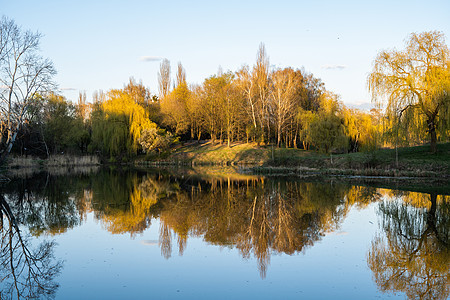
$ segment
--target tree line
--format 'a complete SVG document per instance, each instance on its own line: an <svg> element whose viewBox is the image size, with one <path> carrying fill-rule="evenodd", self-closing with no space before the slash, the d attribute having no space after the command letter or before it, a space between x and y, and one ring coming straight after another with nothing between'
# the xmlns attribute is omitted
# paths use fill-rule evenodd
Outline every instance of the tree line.
<svg viewBox="0 0 450 300"><path fill-rule="evenodd" d="M1 130L1 160L12 150L18 154L48 155L56 153L94 153L113 160L125 160L142 153L161 153L167 151L174 142L209 139L213 143L226 144L229 148L235 142L315 150L327 153L334 152L343 153L374 149L382 146L418 144L430 140L432 153L436 151L436 143L448 141L450 124L450 53L441 32L426 32L409 36L404 51L382 51L376 58L367 82L377 108L367 112L346 107L337 94L327 90L320 79L302 69L271 68L264 44L260 44L254 66L243 65L238 71L219 71L199 84L188 84L185 69L178 63L175 80L172 80L170 63L166 58L161 62L158 74L158 95L151 94L149 89L132 79L121 89L113 89L107 92L96 92L88 103L84 92L75 104L59 95L52 80L55 70L50 60L41 57L38 52L40 34L24 31L11 20L4 17L1 22L0 72Z"/></svg>
<svg viewBox="0 0 450 300"><path fill-rule="evenodd" d="M206 138L211 139L212 143L225 143L229 146L234 142L254 142L258 144L272 144L278 147L287 147L308 149L312 146L317 150L328 152L332 150L347 151L356 151L361 147L371 147L371 141L376 139L376 110L369 113L347 108L342 104L338 95L326 90L322 81L306 71L289 68L270 69L265 47L261 43L254 67L244 66L236 72L218 73L205 79L201 85L188 86L186 82L177 79L172 90L168 89L170 80L170 64L167 59L161 63L159 75L159 90L160 107L163 118L163 125L176 134L187 136L186 138L200 140ZM184 73L183 67L179 64L177 73Z"/></svg>

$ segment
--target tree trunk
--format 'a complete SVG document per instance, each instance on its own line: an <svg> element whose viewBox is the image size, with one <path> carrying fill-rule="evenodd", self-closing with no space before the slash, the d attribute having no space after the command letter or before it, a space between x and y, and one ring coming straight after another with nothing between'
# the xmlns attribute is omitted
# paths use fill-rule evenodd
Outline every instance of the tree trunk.
<svg viewBox="0 0 450 300"><path fill-rule="evenodd" d="M280 146L281 136L281 132L280 128L278 128L277 139L277 148L281 147Z"/></svg>
<svg viewBox="0 0 450 300"><path fill-rule="evenodd" d="M353 152L358 152L358 142L360 133L359 135L359 133L355 136L355 140Z"/></svg>
<svg viewBox="0 0 450 300"><path fill-rule="evenodd" d="M399 165L398 158L398 125L399 127L398 122L397 120L396 136L395 144L395 148L396 164L397 169Z"/></svg>
<svg viewBox="0 0 450 300"><path fill-rule="evenodd" d="M15 132L10 135L10 133L8 133L10 136L10 138L8 138L7 143L6 149L0 154L0 166L4 164L14 144L18 132L18 128L17 128ZM20 126L16 126L18 127Z"/></svg>
<svg viewBox="0 0 450 300"><path fill-rule="evenodd" d="M294 139L293 141L295 150L296 149L298 149L297 141L298 133L298 127L297 125L294 135Z"/></svg>
<svg viewBox="0 0 450 300"><path fill-rule="evenodd" d="M435 193L431 193L430 196L431 207L427 213L427 217L426 219L428 227L428 229L435 233L438 240L440 240L440 236L437 230L436 225L436 220L437 200L437 194Z"/></svg>
<svg viewBox="0 0 450 300"><path fill-rule="evenodd" d="M199 127L197 134L197 139L199 143L201 139L201 131Z"/></svg>
<svg viewBox="0 0 450 300"><path fill-rule="evenodd" d="M47 158L49 158L49 150L46 142L45 141L44 133L42 127L40 131L42 139L42 140L46 150Z"/></svg>
<svg viewBox="0 0 450 300"><path fill-rule="evenodd" d="M229 116L228 115L227 122L227 126L226 130L227 136L227 145L229 149L231 146L231 121ZM228 101L228 107L229 105L229 99Z"/></svg>
<svg viewBox="0 0 450 300"><path fill-rule="evenodd" d="M431 153L435 154L437 151L437 141L436 130L434 121L434 117L433 119L428 119L427 121L428 129L429 127L428 131L430 135L430 149Z"/></svg>
<svg viewBox="0 0 450 300"><path fill-rule="evenodd" d="M437 140L436 133L437 132L433 131L431 133L431 138L430 149L433 154L435 154L437 151Z"/></svg>
<svg viewBox="0 0 450 300"><path fill-rule="evenodd" d="M260 129L261 131L259 135L259 143L260 143L264 144L265 142L265 130L263 122L263 119L261 122L261 127ZM259 147L259 144L258 145Z"/></svg>
<svg viewBox="0 0 450 300"><path fill-rule="evenodd" d="M294 140L292 128L289 132L289 136L290 142L289 142L291 149L292 147L295 148L294 144Z"/></svg>

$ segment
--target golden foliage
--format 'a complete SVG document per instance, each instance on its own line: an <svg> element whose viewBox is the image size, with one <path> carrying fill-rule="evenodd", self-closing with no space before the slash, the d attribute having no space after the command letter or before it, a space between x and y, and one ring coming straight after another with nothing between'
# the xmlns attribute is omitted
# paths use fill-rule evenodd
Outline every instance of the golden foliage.
<svg viewBox="0 0 450 300"><path fill-rule="evenodd" d="M378 212L381 218L381 224L384 232L376 236L367 255L367 262L374 275L374 280L382 291L405 292L409 299L446 299L450 293L449 281L450 277L450 253L448 245L449 213L449 201L441 197L439 204L435 194L405 193L404 199L391 199L380 203Z"/></svg>
<svg viewBox="0 0 450 300"><path fill-rule="evenodd" d="M426 123L426 127L420 129L423 131L427 130L430 135L432 152L436 152L437 128L440 134L445 136L450 124L449 120L450 102L450 52L446 44L443 33L435 31L411 34L407 40L405 50L401 51L394 50L388 51L381 51L377 56L374 62L373 69L368 78L368 85L374 101L381 105L386 107L386 114L393 121L393 125L415 119L411 116L417 109L420 113L416 117L423 119L422 124Z"/></svg>
<svg viewBox="0 0 450 300"><path fill-rule="evenodd" d="M110 232L115 234L126 233L128 232L132 234L145 230L149 225L149 211L151 207L158 202L158 197L157 193L153 192L154 190L148 188L149 183L144 182L139 185L135 185L130 195L130 201L129 208L125 210L113 210L113 212L105 215L103 217L106 227Z"/></svg>
<svg viewBox="0 0 450 300"><path fill-rule="evenodd" d="M142 131L146 129L157 128L156 124L151 121L146 110L136 102L132 95L122 90L111 90L107 95L107 100L102 103L102 107L106 115L106 119L119 115L126 117L130 140L133 152L136 152L139 146L140 146L139 141Z"/></svg>
<svg viewBox="0 0 450 300"><path fill-rule="evenodd" d="M187 105L190 102L191 92L185 82L181 82L177 87L166 96L161 99L161 111L165 116L165 124L171 127L176 134L180 134L184 133L188 130L189 126L189 121Z"/></svg>

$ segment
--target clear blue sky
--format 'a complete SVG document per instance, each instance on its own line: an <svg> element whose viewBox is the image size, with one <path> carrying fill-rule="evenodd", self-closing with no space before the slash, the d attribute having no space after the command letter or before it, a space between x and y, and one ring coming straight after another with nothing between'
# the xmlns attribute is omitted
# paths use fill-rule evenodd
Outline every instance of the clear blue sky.
<svg viewBox="0 0 450 300"><path fill-rule="evenodd" d="M157 74L160 61L143 61L142 57L164 57L170 60L174 76L177 62L181 61L186 70L188 83L200 83L207 77L216 73L220 64L224 71L237 71L243 64L254 65L259 44L264 42L272 66L281 67L304 68L324 81L327 89L340 94L345 104L371 102L366 87L366 78L376 54L382 49L403 48L405 38L412 32L439 30L446 35L448 45L450 38L450 0L433 0L415 1L411 0L347 1L243 1L133 1L91 1L0 0L0 14L13 19L25 29L37 30L44 35L41 45L43 55L52 59L58 72L56 79L62 92L69 100L76 101L79 91L86 91L89 100L93 91L100 89L106 91L112 88L122 88L131 76L151 89L152 93L157 94Z"/></svg>

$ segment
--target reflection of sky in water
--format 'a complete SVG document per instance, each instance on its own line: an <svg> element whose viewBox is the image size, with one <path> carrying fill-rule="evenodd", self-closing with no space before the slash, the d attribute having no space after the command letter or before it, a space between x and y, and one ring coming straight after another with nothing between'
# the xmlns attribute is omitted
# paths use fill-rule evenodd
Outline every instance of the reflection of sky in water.
<svg viewBox="0 0 450 300"><path fill-rule="evenodd" d="M65 260L64 268L55 281L61 285L56 294L56 299L212 299L254 298L259 299L344 299L405 298L405 290L413 298L431 284L433 293L427 298L446 297L448 249L438 238L447 237L450 211L449 198L439 206L436 195L404 192L341 184L320 183L252 178L242 178L232 181L211 179L200 181L194 178L184 180L168 175L139 174L131 172L126 174L106 173L74 180L72 176L51 178L52 184L42 191L40 181L31 181L29 189L32 201L16 201L23 193L19 184L11 187L10 192L5 194L17 216L35 232L43 234L34 244L46 238L54 239L59 244L55 249L55 260ZM422 246L410 242L411 238L427 241ZM412 275L406 278L390 276L399 272ZM431 273L423 284L423 272ZM46 233L59 233L45 238ZM431 252L433 260L426 260ZM413 269L407 261L414 261ZM411 289L416 282L419 288ZM399 234L398 229L407 235Z"/></svg>
<svg viewBox="0 0 450 300"><path fill-rule="evenodd" d="M177 254L176 238L173 238L172 257L166 260L162 255L158 245L159 233L159 221L154 219L150 228L132 238L127 234L112 234L102 228L101 224L94 219L93 213L89 213L85 222L64 234L55 236L57 242L56 257L65 260L64 268L57 280L61 285L56 295L56 299L144 299L155 298L204 299L259 298L276 299L291 298L322 299L368 299L376 297L391 298L396 295L382 293L378 291L366 262L366 255L377 227L377 219L375 213L375 203L362 210L352 208L339 230L324 237L302 253L290 256L285 254L272 253L266 279L261 279L255 258L244 259L236 249L206 244L201 238L188 238L183 257Z"/></svg>

